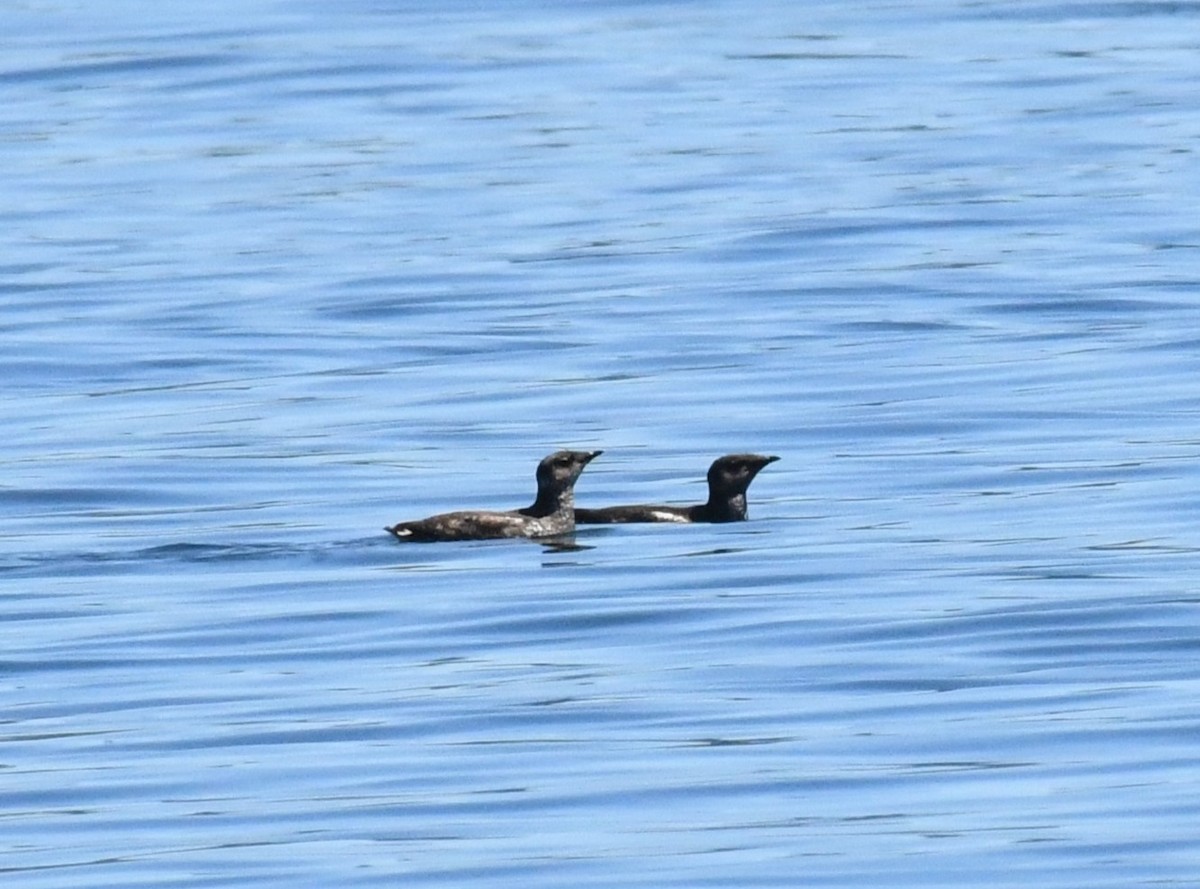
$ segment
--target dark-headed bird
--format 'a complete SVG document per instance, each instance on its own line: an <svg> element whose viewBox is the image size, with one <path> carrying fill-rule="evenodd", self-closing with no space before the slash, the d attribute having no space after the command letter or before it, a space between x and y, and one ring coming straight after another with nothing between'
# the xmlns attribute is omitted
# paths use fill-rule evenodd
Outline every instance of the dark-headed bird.
<svg viewBox="0 0 1200 889"><path fill-rule="evenodd" d="M754 454L731 454L720 457L711 464L707 476L709 492L707 503L688 506L637 504L592 509L580 508L575 509L575 523L580 524L602 524L659 522L682 523L719 523L747 520L747 489L760 470L780 457Z"/></svg>
<svg viewBox="0 0 1200 889"><path fill-rule="evenodd" d="M550 537L568 534L574 531L575 517L573 487L586 465L602 451L589 452L562 450L545 457L537 467L537 497L531 506L513 511L459 511L435 515L424 519L399 523L385 529L400 540L421 542Z"/></svg>

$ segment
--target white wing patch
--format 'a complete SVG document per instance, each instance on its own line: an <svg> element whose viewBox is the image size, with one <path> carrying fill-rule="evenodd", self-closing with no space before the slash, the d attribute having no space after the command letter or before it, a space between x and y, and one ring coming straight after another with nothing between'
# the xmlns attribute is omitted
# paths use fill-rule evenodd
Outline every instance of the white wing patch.
<svg viewBox="0 0 1200 889"><path fill-rule="evenodd" d="M664 510L650 509L647 514L656 522L683 523L689 522L685 517L673 512Z"/></svg>

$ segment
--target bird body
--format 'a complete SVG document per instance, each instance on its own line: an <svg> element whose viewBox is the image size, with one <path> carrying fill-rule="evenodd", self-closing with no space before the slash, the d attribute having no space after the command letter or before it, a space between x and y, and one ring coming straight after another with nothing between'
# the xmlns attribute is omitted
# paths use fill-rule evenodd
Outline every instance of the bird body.
<svg viewBox="0 0 1200 889"><path fill-rule="evenodd" d="M402 522L384 529L400 540L427 542L442 541L548 537L572 533L575 527L573 486L586 465L602 451L587 452L563 450L547 456L539 464L537 472L538 493L534 503L523 509L504 511L482 511L465 510L440 514L417 520Z"/></svg>
<svg viewBox="0 0 1200 889"><path fill-rule="evenodd" d="M709 495L706 503L687 506L636 504L597 508L575 508L575 520L577 524L657 523L720 523L746 520L748 513L746 495L748 487L760 470L770 463L777 461L779 457L754 454L729 454L719 458L711 464L707 476Z"/></svg>

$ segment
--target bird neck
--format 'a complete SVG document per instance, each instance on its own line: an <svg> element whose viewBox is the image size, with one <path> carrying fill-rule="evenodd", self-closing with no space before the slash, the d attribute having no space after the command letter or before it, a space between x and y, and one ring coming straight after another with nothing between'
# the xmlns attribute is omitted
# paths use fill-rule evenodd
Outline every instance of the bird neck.
<svg viewBox="0 0 1200 889"><path fill-rule="evenodd" d="M522 512L535 517L543 517L560 511L566 508L574 509L573 491L569 490L562 492L553 493L543 490L539 490L537 497L532 505Z"/></svg>
<svg viewBox="0 0 1200 889"><path fill-rule="evenodd" d="M741 492L719 497L710 494L709 500L705 505L705 512L715 520L740 520L745 518L747 513L747 504L745 492Z"/></svg>

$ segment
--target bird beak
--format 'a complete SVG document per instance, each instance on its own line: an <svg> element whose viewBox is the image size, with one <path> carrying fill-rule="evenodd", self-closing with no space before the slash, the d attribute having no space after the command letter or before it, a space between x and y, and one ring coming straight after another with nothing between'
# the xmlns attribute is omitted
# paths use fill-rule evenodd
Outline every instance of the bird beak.
<svg viewBox="0 0 1200 889"><path fill-rule="evenodd" d="M585 465L603 453L602 449L597 451L591 452L586 461L585 460Z"/></svg>

